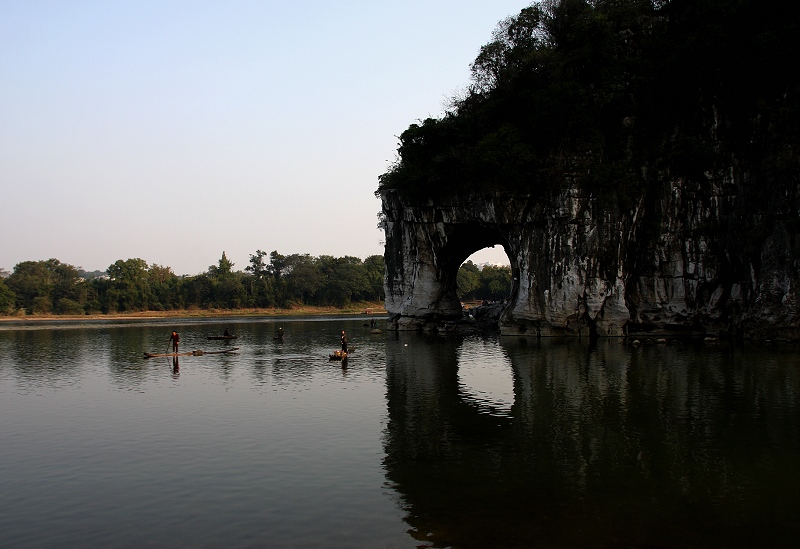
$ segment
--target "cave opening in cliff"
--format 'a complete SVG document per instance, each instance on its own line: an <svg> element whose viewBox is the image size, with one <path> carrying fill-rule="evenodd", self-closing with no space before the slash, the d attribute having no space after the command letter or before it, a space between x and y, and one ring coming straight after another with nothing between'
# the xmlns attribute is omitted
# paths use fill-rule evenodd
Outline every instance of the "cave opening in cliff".
<svg viewBox="0 0 800 549"><path fill-rule="evenodd" d="M460 265L456 278L457 295L462 302L507 302L511 297L513 279L509 257L499 245L479 250L471 255Z"/></svg>
<svg viewBox="0 0 800 549"><path fill-rule="evenodd" d="M444 258L447 263L445 280L446 292L455 294L461 303L482 302L506 303L511 301L516 288L514 272L518 272L514 265L507 240L499 230L493 227L465 225L453 234Z"/></svg>

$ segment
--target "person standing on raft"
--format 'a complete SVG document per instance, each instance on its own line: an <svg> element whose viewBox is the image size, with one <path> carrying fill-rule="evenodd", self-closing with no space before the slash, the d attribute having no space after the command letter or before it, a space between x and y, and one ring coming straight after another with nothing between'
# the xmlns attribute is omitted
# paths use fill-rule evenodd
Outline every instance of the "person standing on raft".
<svg viewBox="0 0 800 549"><path fill-rule="evenodd" d="M347 353L348 347L348 342L346 334L344 330L342 330L341 341L341 348L342 352Z"/></svg>
<svg viewBox="0 0 800 549"><path fill-rule="evenodd" d="M179 343L179 338L180 340L179 334L175 331L173 331L169 339L172 343L173 349L173 353L178 353Z"/></svg>

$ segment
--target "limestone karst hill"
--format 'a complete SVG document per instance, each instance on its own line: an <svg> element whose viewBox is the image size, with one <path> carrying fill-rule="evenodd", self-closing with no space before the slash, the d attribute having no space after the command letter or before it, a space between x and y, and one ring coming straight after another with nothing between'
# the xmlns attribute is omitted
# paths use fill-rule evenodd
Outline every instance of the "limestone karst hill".
<svg viewBox="0 0 800 549"><path fill-rule="evenodd" d="M411 125L400 137L398 162L380 178L383 226L386 233L386 306L397 329L417 329L462 314L454 289L458 266L474 252L489 245L503 245L511 261L514 288L500 322L502 333L534 335L591 334L715 335L762 339L800 339L798 308L800 200L800 75L795 71L800 33L785 4L774 1L562 1L530 7L500 24L473 64L473 83L445 116Z"/></svg>

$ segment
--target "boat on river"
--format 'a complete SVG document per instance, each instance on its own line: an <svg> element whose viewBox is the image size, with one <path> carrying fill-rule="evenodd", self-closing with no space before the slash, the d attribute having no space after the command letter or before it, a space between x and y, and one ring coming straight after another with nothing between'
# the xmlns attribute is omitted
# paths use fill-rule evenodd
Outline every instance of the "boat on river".
<svg viewBox="0 0 800 549"><path fill-rule="evenodd" d="M211 354L226 354L233 353L240 349L237 347L236 347L215 351L210 351L196 350L180 353L144 353L144 358L167 357L194 356L201 356Z"/></svg>
<svg viewBox="0 0 800 549"><path fill-rule="evenodd" d="M215 335L211 336L207 336L208 341L209 340L234 340L238 338L238 335Z"/></svg>

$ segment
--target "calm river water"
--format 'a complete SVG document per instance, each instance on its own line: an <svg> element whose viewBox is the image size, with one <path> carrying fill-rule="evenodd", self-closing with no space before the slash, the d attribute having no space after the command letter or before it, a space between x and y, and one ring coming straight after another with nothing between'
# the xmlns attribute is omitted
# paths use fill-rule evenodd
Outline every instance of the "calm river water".
<svg viewBox="0 0 800 549"><path fill-rule="evenodd" d="M371 334L364 318L162 321L37 327L0 325L0 547L228 547L323 548L644 547L794 546L800 536L800 362L797 347L626 346L615 340L596 344L487 337L447 338L417 334ZM171 329L180 331L183 349L224 349L226 342L206 340L227 328L238 335L239 354L181 357L176 368L171 358L142 359L143 351L164 352ZM327 360L344 328L356 349L347 365ZM273 339L277 326L285 327L285 341Z"/></svg>

